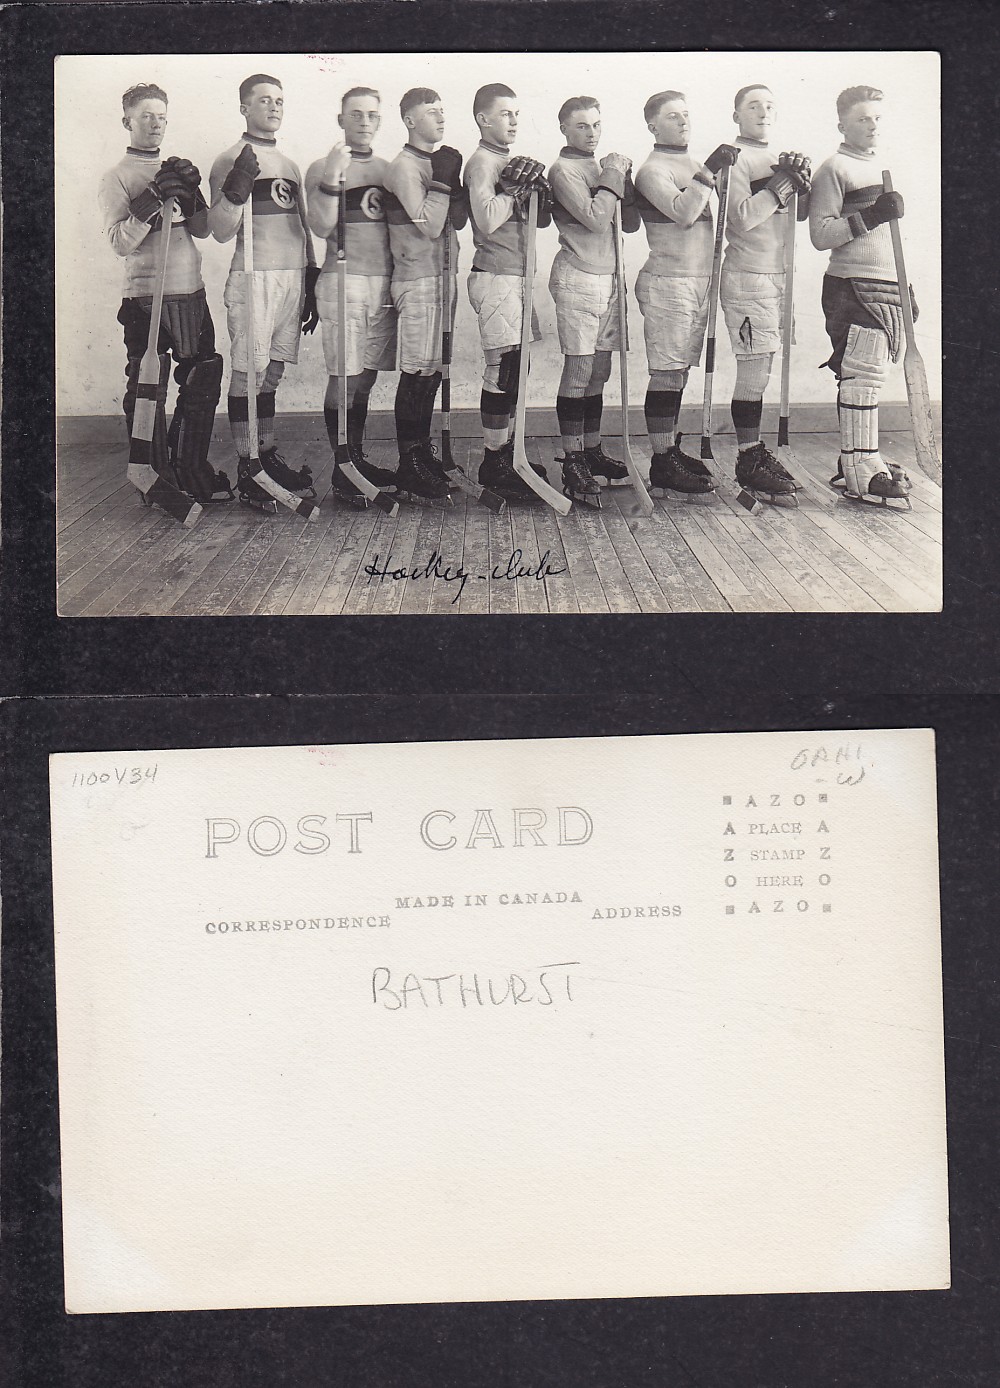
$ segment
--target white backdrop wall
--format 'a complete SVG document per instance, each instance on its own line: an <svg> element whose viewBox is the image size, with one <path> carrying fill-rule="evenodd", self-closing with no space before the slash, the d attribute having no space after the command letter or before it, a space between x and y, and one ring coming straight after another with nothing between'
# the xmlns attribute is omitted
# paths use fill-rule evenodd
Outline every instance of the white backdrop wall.
<svg viewBox="0 0 1000 1388"><path fill-rule="evenodd" d="M883 134L877 168L889 167L907 205L903 226L909 271L922 310L917 330L933 396L940 397L940 117L938 56L929 52L743 53L622 54L216 54L60 57L56 69L57 405L64 415L115 414L120 408L125 358L116 314L121 296L122 266L102 237L96 198L99 178L122 154L128 139L120 123L120 93L137 81L156 81L169 93L169 126L163 150L193 159L206 179L214 157L244 129L238 106L238 84L255 70L275 74L284 84L287 106L279 144L302 170L342 135L335 121L342 93L355 84L375 86L383 96L383 119L375 150L391 159L405 140L397 102L406 88L425 84L441 92L447 119L445 140L468 156L478 142L471 105L478 86L501 80L518 92L521 117L516 150L551 163L562 144L556 113L565 96L586 93L600 99L604 133L599 154L619 150L641 163L652 145L641 111L648 95L668 87L685 91L693 119L691 150L699 159L734 134L732 95L749 81L771 86L779 108L773 147L800 149L818 165L839 143L835 99L841 89L864 81L884 90ZM813 250L803 224L797 245L792 399L801 402L830 401L832 418L833 377L817 369L830 353L819 302L826 255ZM558 242L553 228L539 234L536 303L545 340L533 349L530 404L553 406L561 363L547 276ZM464 286L472 258L471 228L462 232L452 394L454 408L478 405L482 368L477 328ZM281 410L311 412L321 408L326 377L319 332L303 340L298 367L288 368L278 397ZM204 277L221 351L229 364L222 291L233 251L211 240L201 242ZM630 394L634 405L643 399L647 377L640 316L633 300L630 306ZM723 328L716 374L716 401L726 403L735 370ZM629 291L648 251L642 230L625 240ZM383 375L371 402L374 409L391 408L395 378ZM883 398L905 400L901 367L896 365ZM702 372L694 370L685 403L698 402ZM608 387L608 402L618 399L617 369ZM767 399L778 398L777 362Z"/></svg>

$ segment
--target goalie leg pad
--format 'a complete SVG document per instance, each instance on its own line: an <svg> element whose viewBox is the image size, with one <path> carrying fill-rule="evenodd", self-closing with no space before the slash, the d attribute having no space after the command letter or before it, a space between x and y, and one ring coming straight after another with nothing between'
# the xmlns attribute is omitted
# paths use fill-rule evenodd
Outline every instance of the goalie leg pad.
<svg viewBox="0 0 1000 1388"><path fill-rule="evenodd" d="M886 378L889 355L889 339L880 329L851 326L844 353L838 399L843 470L848 491L860 495L866 494L871 477L889 471L879 453L878 426L878 401L880 389Z"/></svg>
<svg viewBox="0 0 1000 1388"><path fill-rule="evenodd" d="M207 461L215 419L215 411L220 398L223 373L223 358L215 353L205 359L188 363L187 373L182 383L171 427L172 452L181 487L199 500L209 499L216 491L229 489L228 480L220 477Z"/></svg>

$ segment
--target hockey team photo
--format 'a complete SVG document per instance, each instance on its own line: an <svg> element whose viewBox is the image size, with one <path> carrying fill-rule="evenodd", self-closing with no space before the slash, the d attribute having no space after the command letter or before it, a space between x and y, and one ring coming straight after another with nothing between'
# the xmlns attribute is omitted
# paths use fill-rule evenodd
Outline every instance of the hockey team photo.
<svg viewBox="0 0 1000 1388"><path fill-rule="evenodd" d="M63 617L671 612L939 612L941 605L941 317L940 64L935 52L181 54L65 56L56 61L57 612Z"/></svg>

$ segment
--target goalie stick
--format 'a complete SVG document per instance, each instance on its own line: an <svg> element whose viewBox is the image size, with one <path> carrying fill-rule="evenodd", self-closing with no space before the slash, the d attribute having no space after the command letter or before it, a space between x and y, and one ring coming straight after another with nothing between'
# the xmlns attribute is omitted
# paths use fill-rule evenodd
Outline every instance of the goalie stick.
<svg viewBox="0 0 1000 1388"><path fill-rule="evenodd" d="M889 221L902 312L905 338L904 376L908 399L916 460L927 476L940 485L942 477L942 470L934 432L925 366L916 343L911 300L905 267L900 226L897 217ZM882 175L884 193L892 193L893 187L890 172L886 169Z"/></svg>

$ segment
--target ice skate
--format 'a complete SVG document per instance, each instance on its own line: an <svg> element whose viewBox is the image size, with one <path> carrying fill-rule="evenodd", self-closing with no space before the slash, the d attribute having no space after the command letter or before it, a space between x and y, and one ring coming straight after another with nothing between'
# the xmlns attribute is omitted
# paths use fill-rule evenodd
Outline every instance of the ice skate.
<svg viewBox="0 0 1000 1388"><path fill-rule="evenodd" d="M290 467L275 447L261 450L260 461L264 470L271 479L286 490L310 499L315 498L316 492L311 471L306 465L297 471Z"/></svg>
<svg viewBox="0 0 1000 1388"><path fill-rule="evenodd" d="M479 485L494 492L506 501L532 501L535 495L530 486L522 479L513 467L513 443L509 442L497 450L487 448L478 470ZM544 479L544 470L537 464L531 464L532 469Z"/></svg>
<svg viewBox="0 0 1000 1388"><path fill-rule="evenodd" d="M396 496L418 502L435 501L444 506L452 505L448 482L439 471L440 463L432 446L422 443L412 444L401 456L399 468L395 476ZM427 463L428 452L432 453L434 461L438 463L437 469Z"/></svg>
<svg viewBox="0 0 1000 1388"><path fill-rule="evenodd" d="M387 492L393 492L396 488L396 474L393 470L371 463L359 444L349 444L349 452L351 460L361 476L374 485Z"/></svg>
<svg viewBox="0 0 1000 1388"><path fill-rule="evenodd" d="M240 503L265 514L274 514L277 510L277 501L261 488L252 475L250 457L240 457L238 461L237 480L237 492Z"/></svg>
<svg viewBox="0 0 1000 1388"><path fill-rule="evenodd" d="M793 483L778 470L777 461L764 444L760 442L749 449L738 452L736 467L736 479L743 495L775 505L797 508L798 503Z"/></svg>
<svg viewBox="0 0 1000 1388"><path fill-rule="evenodd" d="M888 510L912 510L906 485L896 480L891 472L876 472L870 479L864 492L853 490L848 482L843 493L844 499L860 504L875 505ZM901 502L902 506L889 506L890 500Z"/></svg>
<svg viewBox="0 0 1000 1388"><path fill-rule="evenodd" d="M692 497L713 495L715 491L715 484L710 473L703 463L684 454L680 448L679 440L664 454L653 454L650 466L650 494L655 497L666 497L670 491Z"/></svg>
<svg viewBox="0 0 1000 1388"><path fill-rule="evenodd" d="M589 471L584 452L566 454L563 458L556 457L556 461L561 463L563 489L564 495L574 501L579 501L596 509L601 509L601 487Z"/></svg>
<svg viewBox="0 0 1000 1388"><path fill-rule="evenodd" d="M625 465L610 457L603 451L603 446L600 444L595 447L584 449L584 455L589 472L594 479L601 486L630 486L628 470Z"/></svg>

